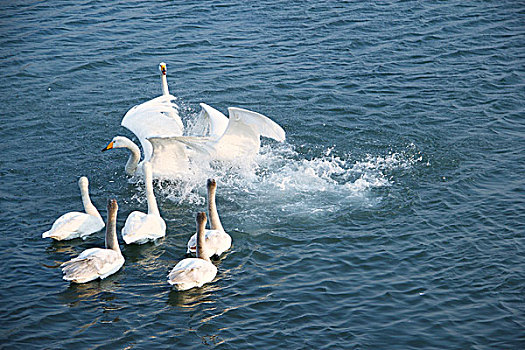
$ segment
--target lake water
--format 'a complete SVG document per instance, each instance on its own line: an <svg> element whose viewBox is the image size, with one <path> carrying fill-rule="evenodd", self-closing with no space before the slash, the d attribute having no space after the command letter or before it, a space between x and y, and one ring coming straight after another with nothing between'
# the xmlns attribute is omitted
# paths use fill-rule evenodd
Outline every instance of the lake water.
<svg viewBox="0 0 525 350"><path fill-rule="evenodd" d="M204 349L525 349L525 84L525 5L517 1L396 1L380 2L306 1L150 1L3 1L0 16L0 123L2 156L0 163L1 242L0 349ZM203 101L225 113L230 105L260 112L280 124L288 132L285 144L265 139L256 162L202 169L182 181L156 183L155 190L161 212L167 223L167 237L153 244L121 247L126 260L123 270L104 280L78 285L63 282L59 265L84 250L104 245L103 231L83 241L51 242L40 237L62 213L82 209L77 181L82 174L89 178L92 199L105 219L107 198L114 197L119 201L118 232L131 210L146 210L143 184L130 181L124 172L126 151L99 152L115 135L134 136L119 124L126 110L161 94L157 63L167 62L170 92L177 97L184 122L191 123ZM224 226L233 238L233 248L216 263L219 271L215 280L201 288L179 293L166 284L166 275L185 254L186 241L195 230L195 213L204 209L205 178L214 176L218 183L218 207Z"/></svg>

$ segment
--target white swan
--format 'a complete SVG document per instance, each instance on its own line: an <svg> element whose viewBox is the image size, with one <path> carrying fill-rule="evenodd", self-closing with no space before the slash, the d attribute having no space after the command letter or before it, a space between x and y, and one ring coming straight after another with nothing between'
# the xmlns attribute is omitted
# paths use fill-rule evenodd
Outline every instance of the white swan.
<svg viewBox="0 0 525 350"><path fill-rule="evenodd" d="M151 165L148 161L143 164L145 187L146 185L146 195L148 207L148 212L147 214L137 211L132 212L127 218L121 233L126 244L136 243L137 244L142 244L165 236L166 228L165 222L160 215L156 200L154 194L152 180L152 172Z"/></svg>
<svg viewBox="0 0 525 350"><path fill-rule="evenodd" d="M53 224L51 229L42 234L42 238L52 238L56 240L68 240L80 237L84 239L86 236L99 231L105 226L101 216L96 208L92 203L89 196L89 182L87 177L81 177L78 181L85 213L81 212L68 212L57 219Z"/></svg>
<svg viewBox="0 0 525 350"><path fill-rule="evenodd" d="M144 161L150 161L152 165L154 178L168 178L179 177L189 170L189 161L197 158L200 162L205 155L211 160L231 161L240 157L252 157L259 152L260 145L260 135L284 142L285 132L280 126L268 118L258 113L238 108L229 108L230 119L217 110L201 102L202 109L190 132L191 136L183 136L184 126L179 115L175 97L169 94L166 71L166 64L162 62L159 66L163 95L132 108L126 113L122 120L121 125L127 128L135 134L140 141L144 155ZM115 137L104 150L115 148L128 148L132 153L126 165L126 172L131 175L135 175L141 169L139 165L140 157L140 149L130 140L119 141Z"/></svg>
<svg viewBox="0 0 525 350"><path fill-rule="evenodd" d="M228 123L224 127L224 119L217 118L218 112L208 105L200 104L208 111L203 115L207 116L211 115L209 111L214 110L215 124L212 131L216 133L223 132L220 134L211 134L208 136L184 136L162 137L149 137L148 139L153 147L153 154L159 149L178 141L187 147L187 153L190 158L197 156L201 159L204 154L213 160L230 161L240 158L251 158L257 154L260 148L260 137L262 136L274 139L281 142L285 140L285 131L276 123L262 114L244 109L233 107L228 108L229 116Z"/></svg>
<svg viewBox="0 0 525 350"><path fill-rule="evenodd" d="M153 174L154 178L170 177L174 174L184 172L188 170L187 158L184 147L179 144L167 145L157 150L157 154L153 158L153 149L146 137L161 136L182 136L184 128L182 121L178 113L178 106L175 102L176 98L168 92L167 71L166 63L162 62L158 65L161 79L162 95L149 101L133 107L127 112L121 121L121 125L133 132L138 138L141 144L144 155L143 161L152 161ZM126 165L125 170L128 175L139 175L142 168L140 162L141 155L139 147L131 140L123 136L115 136L102 151L117 148L126 148L130 150L131 154Z"/></svg>
<svg viewBox="0 0 525 350"><path fill-rule="evenodd" d="M111 149L122 148L127 148L130 152L130 156L125 166L125 173L132 176L142 174L143 165L144 161L149 161L152 165L152 177L157 178L172 177L177 174L181 174L187 172L189 168L189 162L184 145L178 142L166 143L159 145L154 153L148 158L140 162L141 156L139 147L132 141L126 137L122 136L115 136L102 151L103 152Z"/></svg>
<svg viewBox="0 0 525 350"><path fill-rule="evenodd" d="M115 199L108 200L108 219L105 240L105 249L99 248L91 248L84 251L77 257L71 260L66 262L61 265L63 275L63 279L69 281L77 283L85 283L94 280L98 278L103 279L116 272L121 268L125 260L120 250L116 232L116 219L118 207L117 203Z"/></svg>
<svg viewBox="0 0 525 350"><path fill-rule="evenodd" d="M152 148L147 138L152 136L161 137L181 136L183 134L184 126L178 112L178 106L175 102L176 98L168 92L166 63L162 62L159 65L159 70L161 75L162 95L149 101L133 107L125 114L120 124L133 132L138 138L141 144L144 154L145 160L150 160L152 153Z"/></svg>
<svg viewBox="0 0 525 350"><path fill-rule="evenodd" d="M217 211L215 197L217 185L215 179L207 179L208 214L210 219L210 230L205 230L205 246L207 255L211 257L215 255L219 256L231 247L232 239L230 235L225 232L222 225ZM195 233L189 240L187 244L187 253L195 253L196 249L196 244L197 236Z"/></svg>
<svg viewBox="0 0 525 350"><path fill-rule="evenodd" d="M203 211L197 214L197 243L196 258L186 258L179 262L171 271L168 276L168 283L175 287L177 290L181 291L190 289L194 287L200 287L206 283L211 282L215 277L217 273L217 268L210 260L205 248L205 233L206 215Z"/></svg>

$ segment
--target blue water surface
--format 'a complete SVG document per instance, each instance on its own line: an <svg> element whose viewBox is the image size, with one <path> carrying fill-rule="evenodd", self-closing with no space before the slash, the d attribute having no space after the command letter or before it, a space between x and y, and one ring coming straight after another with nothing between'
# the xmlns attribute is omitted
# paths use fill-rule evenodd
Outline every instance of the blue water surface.
<svg viewBox="0 0 525 350"><path fill-rule="evenodd" d="M518 1L238 1L49 1L2 1L0 16L0 151L0 275L0 349L204 349L525 349L525 105L525 5ZM143 183L131 181L125 174L126 151L99 152L117 134L137 139L119 123L128 108L162 94L157 66L162 60L168 64L168 82L185 122L190 125L204 102L225 113L230 106L246 108L266 115L286 129L287 139L283 144L265 138L257 161L237 167L216 166L177 182L156 182L155 190L161 213L167 222L167 237L142 246L121 244L126 261L121 271L104 280L78 285L62 281L59 265L88 248L104 246L103 231L83 240L52 242L40 237L62 213L82 209L77 181L83 174L90 179L91 198L104 217L107 197L118 198L118 232L131 211L146 209ZM185 292L176 292L166 282L167 273L185 254L187 240L195 229L195 212L204 210L205 178L214 176L218 183L217 203L224 227L233 237L233 248L215 263L219 271L213 283Z"/></svg>

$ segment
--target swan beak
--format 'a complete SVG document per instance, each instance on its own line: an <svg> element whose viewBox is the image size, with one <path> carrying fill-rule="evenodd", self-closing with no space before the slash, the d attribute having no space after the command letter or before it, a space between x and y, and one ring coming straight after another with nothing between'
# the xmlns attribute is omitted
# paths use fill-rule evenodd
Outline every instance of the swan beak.
<svg viewBox="0 0 525 350"><path fill-rule="evenodd" d="M102 148L102 152L106 151L113 148L114 147L114 143L112 140L103 150Z"/></svg>
<svg viewBox="0 0 525 350"><path fill-rule="evenodd" d="M166 65L160 65L160 68L162 75L166 75Z"/></svg>

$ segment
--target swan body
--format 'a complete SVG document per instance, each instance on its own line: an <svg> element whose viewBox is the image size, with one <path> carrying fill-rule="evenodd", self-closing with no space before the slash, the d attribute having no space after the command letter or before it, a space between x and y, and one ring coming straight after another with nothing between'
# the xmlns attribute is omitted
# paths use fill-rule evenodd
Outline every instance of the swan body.
<svg viewBox="0 0 525 350"><path fill-rule="evenodd" d="M230 249L232 240L230 235L223 231L219 230L210 230L206 229L205 232L205 237L207 248L206 247L209 256L219 256L229 249ZM193 235L189 240L187 244L187 253L195 253L196 249L196 235Z"/></svg>
<svg viewBox="0 0 525 350"><path fill-rule="evenodd" d="M207 283L211 282L215 277L217 273L217 267L208 261L198 258L186 258L179 262L171 271L168 276L168 283L175 287L177 290L182 291L196 287L200 287Z"/></svg>
<svg viewBox="0 0 525 350"><path fill-rule="evenodd" d="M130 244L134 243L138 244L142 244L165 236L166 228L165 222L160 215L153 190L152 177L152 170L150 162L145 162L143 166L146 189L146 195L148 206L148 214L137 211L132 212L127 218L121 233L126 244Z"/></svg>
<svg viewBox="0 0 525 350"><path fill-rule="evenodd" d="M56 240L68 240L76 238L84 238L91 234L99 231L104 228L105 224L97 209L92 203L89 196L89 183L87 177L81 177L78 182L80 189L85 212L69 212L59 217L53 224L50 230L47 231L42 234L42 238L52 238Z"/></svg>
<svg viewBox="0 0 525 350"><path fill-rule="evenodd" d="M223 117L229 121L224 127L224 119L217 117L220 112L216 111L214 119L215 121L213 127L209 126L210 134L206 136L184 136L162 137L149 137L148 139L153 147L154 154L157 148L165 147L166 144L171 144L175 141L185 145L188 151L189 157L196 156L201 157L205 155L214 160L228 161L232 161L239 158L253 158L258 152L260 148L260 137L264 136L281 142L285 140L285 132L278 124L262 114L244 109L233 107L228 108L230 118ZM209 111L213 110L212 107L202 104L200 105L208 111L204 115L211 115Z"/></svg>
<svg viewBox="0 0 525 350"><path fill-rule="evenodd" d="M207 184L208 210L208 214L210 218L210 230L205 230L205 248L208 256L220 256L231 247L232 239L230 235L225 232L222 226L216 207L215 195L217 186L215 179L208 179ZM187 253L196 253L197 234L194 234L189 240L187 244Z"/></svg>
<svg viewBox="0 0 525 350"><path fill-rule="evenodd" d="M187 290L196 287L200 287L206 283L211 282L215 277L217 273L217 267L210 261L205 248L205 244L204 236L206 220L206 214L202 212L197 214L197 249L196 258L186 258L179 262L171 271L168 276L168 283L180 291Z"/></svg>
<svg viewBox="0 0 525 350"><path fill-rule="evenodd" d="M122 266L125 260L120 250L116 234L116 218L118 207L116 200L113 199L108 202L108 221L106 233L106 248L91 248L84 251L77 257L66 262L61 265L64 280L70 281L76 283L85 283L94 280L98 278L103 279L117 272Z"/></svg>

